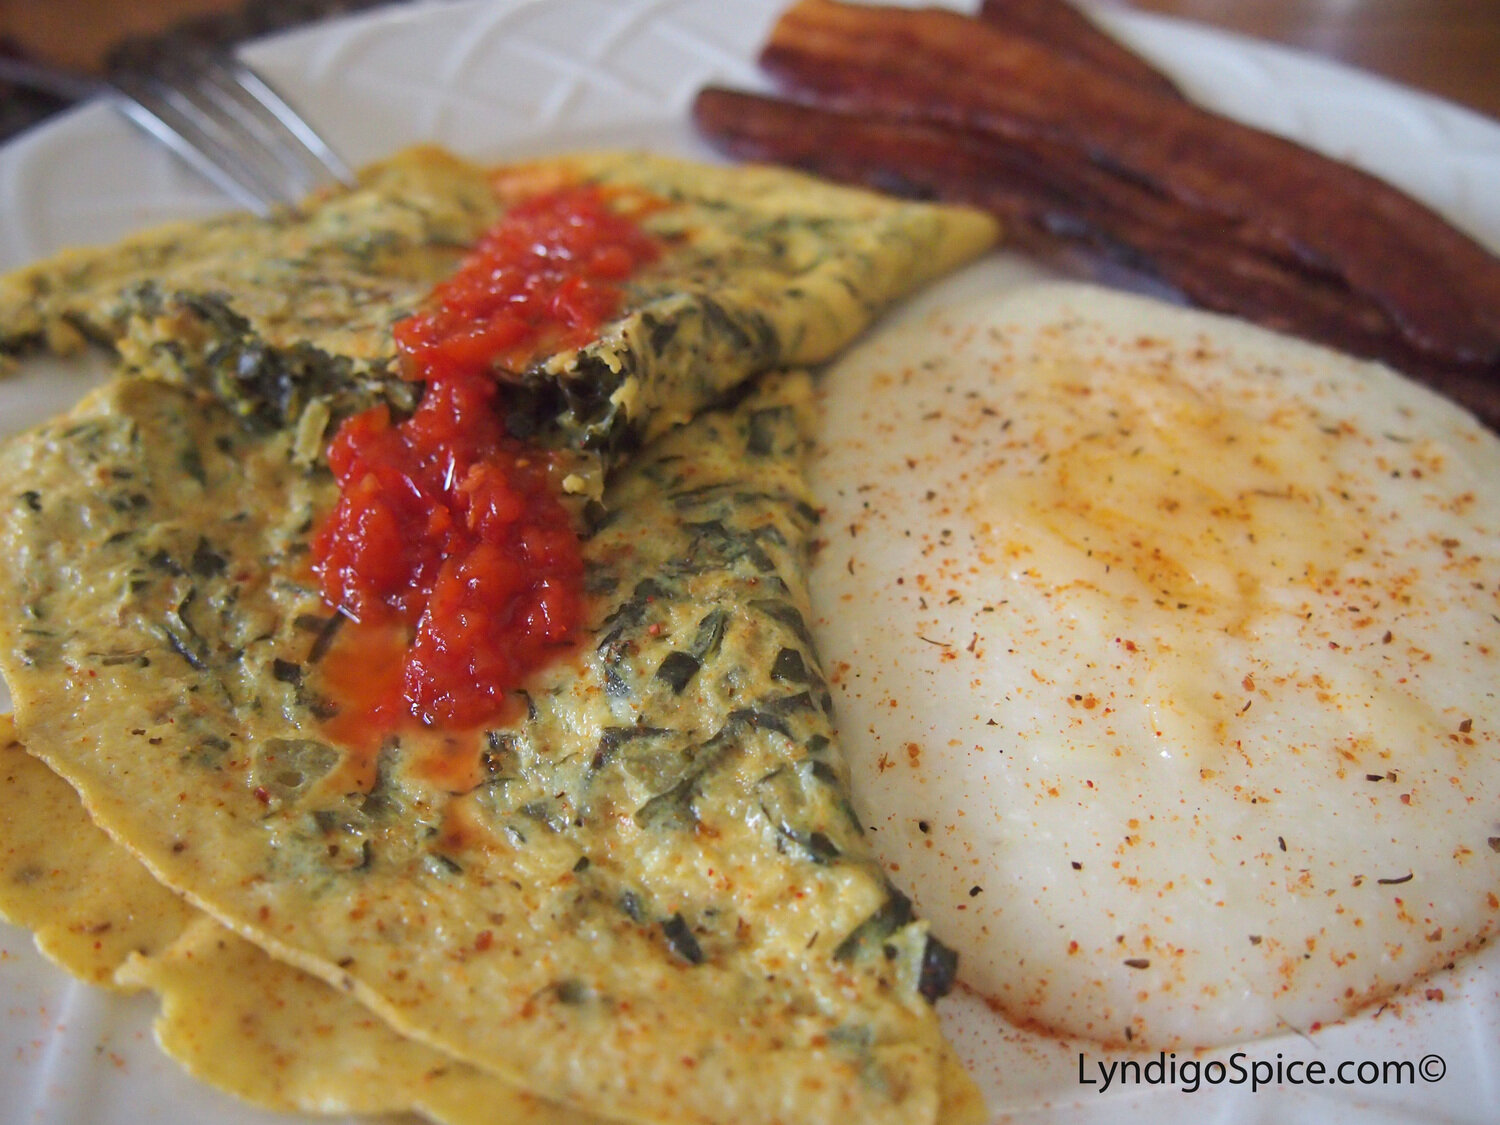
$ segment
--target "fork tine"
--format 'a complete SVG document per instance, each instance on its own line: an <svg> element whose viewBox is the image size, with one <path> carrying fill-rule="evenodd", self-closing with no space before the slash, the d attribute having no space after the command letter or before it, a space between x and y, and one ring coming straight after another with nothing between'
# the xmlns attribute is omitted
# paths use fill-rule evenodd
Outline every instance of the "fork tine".
<svg viewBox="0 0 1500 1125"><path fill-rule="evenodd" d="M243 206L264 215L274 204L294 202L329 178L348 184L353 180L348 168L306 122L252 70L232 57L203 54L162 59L148 71L121 70L111 77L123 109L133 121L164 142Z"/></svg>
<svg viewBox="0 0 1500 1125"><path fill-rule="evenodd" d="M301 198L327 175L306 150L300 139L286 129L268 108L260 105L229 71L212 64L208 64L193 76L192 94L208 115L228 133L232 132L239 148L266 183L273 186L278 196L288 200Z"/></svg>
<svg viewBox="0 0 1500 1125"><path fill-rule="evenodd" d="M122 72L110 79L118 107L135 124L169 148L242 206L263 215L280 199L274 189L266 185L232 142L225 140L222 128L216 126L199 108L172 87L151 76Z"/></svg>
<svg viewBox="0 0 1500 1125"><path fill-rule="evenodd" d="M223 73L240 89L249 95L249 101L258 111L274 119L297 143L294 147L299 156L310 158L319 178L330 178L347 186L352 185L354 177L349 167L303 117L286 102L277 91L256 72L233 55L216 55L210 61L211 72Z"/></svg>

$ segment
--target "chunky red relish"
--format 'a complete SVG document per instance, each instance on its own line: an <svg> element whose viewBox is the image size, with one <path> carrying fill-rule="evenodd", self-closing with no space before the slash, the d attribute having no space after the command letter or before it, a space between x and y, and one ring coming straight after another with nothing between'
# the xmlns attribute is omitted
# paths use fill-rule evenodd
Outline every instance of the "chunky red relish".
<svg viewBox="0 0 1500 1125"><path fill-rule="evenodd" d="M426 385L414 414L398 421L381 405L342 422L328 450L328 462L340 485L339 501L313 538L313 564L324 598L365 629L401 629L403 644L370 643L371 658L394 651L400 670L369 668L369 684L399 685L400 699L348 699L375 727L389 727L406 715L444 727L471 727L501 712L507 692L568 646L583 616L582 562L578 538L561 499L553 457L506 434L501 372L518 369L537 356L589 342L621 306L620 282L658 253L656 243L629 219L612 212L596 189L576 188L550 193L515 207L484 236L454 275L437 287L423 311L398 323L395 333L407 377Z"/></svg>

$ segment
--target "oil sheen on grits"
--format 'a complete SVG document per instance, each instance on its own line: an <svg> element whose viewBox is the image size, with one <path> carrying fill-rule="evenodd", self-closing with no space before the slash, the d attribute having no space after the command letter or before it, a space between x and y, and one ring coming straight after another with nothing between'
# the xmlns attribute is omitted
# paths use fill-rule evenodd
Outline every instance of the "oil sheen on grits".
<svg viewBox="0 0 1500 1125"><path fill-rule="evenodd" d="M964 980L1016 1022L1106 1042L1156 1046L1214 1045L1338 1020L1487 941L1500 923L1500 489L1500 442L1457 409L1385 370L1202 313L1079 285L1043 284L995 300L926 301L829 370L814 486L826 509L813 595L857 793L883 858L960 955Z"/></svg>

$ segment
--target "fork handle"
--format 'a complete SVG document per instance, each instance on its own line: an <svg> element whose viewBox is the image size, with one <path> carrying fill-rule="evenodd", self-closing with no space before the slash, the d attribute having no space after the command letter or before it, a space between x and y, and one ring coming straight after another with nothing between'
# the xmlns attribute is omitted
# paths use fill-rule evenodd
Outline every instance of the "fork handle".
<svg viewBox="0 0 1500 1125"><path fill-rule="evenodd" d="M107 88L104 82L88 75L58 66L0 55L0 82L42 92L71 103L85 101L100 94Z"/></svg>

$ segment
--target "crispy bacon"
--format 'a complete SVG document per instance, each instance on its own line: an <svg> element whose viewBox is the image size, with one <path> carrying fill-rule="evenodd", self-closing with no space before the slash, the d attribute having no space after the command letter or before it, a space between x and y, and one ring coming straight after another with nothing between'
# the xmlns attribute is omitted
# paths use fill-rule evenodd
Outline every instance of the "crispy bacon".
<svg viewBox="0 0 1500 1125"><path fill-rule="evenodd" d="M1133 177L1184 205L1254 229L1311 265L1332 269L1385 308L1414 346L1461 362L1500 363L1500 262L1431 211L1373 177L1309 150L1172 98L1156 96L1040 46L948 10L866 7L825 0L800 0L780 19L761 57L766 69L790 86L840 108L871 110L907 119L940 121L1009 140L1041 135L1072 144L1096 162Z"/></svg>
<svg viewBox="0 0 1500 1125"><path fill-rule="evenodd" d="M833 178L986 207L1008 222L1015 238L1030 250L1058 255L1083 248L1156 277L1195 302L1391 363L1446 389L1495 424L1500 416L1500 260L1440 216L1373 177L1277 137L1215 115L1108 59L1095 42L1105 36L1077 13L1045 13L1061 0L988 0L978 19L947 10L868 7L831 0L800 0L778 20L760 60L796 102L704 91L694 109L703 134L738 155L797 164Z"/></svg>

